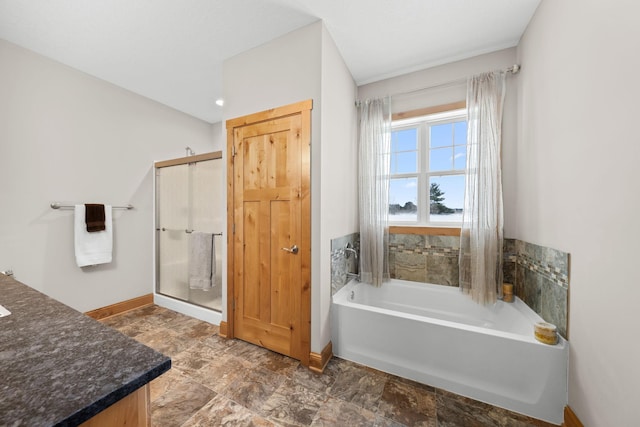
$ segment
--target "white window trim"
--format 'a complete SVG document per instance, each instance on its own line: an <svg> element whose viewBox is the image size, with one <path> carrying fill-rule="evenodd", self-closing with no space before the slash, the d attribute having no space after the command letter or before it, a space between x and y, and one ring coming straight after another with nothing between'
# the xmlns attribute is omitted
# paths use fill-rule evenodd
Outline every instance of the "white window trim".
<svg viewBox="0 0 640 427"><path fill-rule="evenodd" d="M457 228L461 227L461 222L442 222L428 221L430 205L429 199L423 200L428 192L429 178L433 176L464 175L465 169L438 171L428 171L430 148L429 134L428 130L430 125L444 124L456 122L462 119L467 120L467 109L458 109L425 116L403 119L392 122L392 132L399 130L417 128L417 153L418 159L417 172L411 173L392 174L389 178L417 178L417 198L418 209L416 221L392 221L392 216L389 217L389 225L393 226L414 227L428 227Z"/></svg>

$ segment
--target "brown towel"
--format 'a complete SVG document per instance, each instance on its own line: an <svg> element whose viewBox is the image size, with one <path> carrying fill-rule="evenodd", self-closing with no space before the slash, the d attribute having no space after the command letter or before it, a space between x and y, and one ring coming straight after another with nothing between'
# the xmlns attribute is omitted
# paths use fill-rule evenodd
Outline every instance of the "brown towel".
<svg viewBox="0 0 640 427"><path fill-rule="evenodd" d="M103 204L85 204L85 220L87 232L94 232L103 231L106 229L105 220L105 212Z"/></svg>

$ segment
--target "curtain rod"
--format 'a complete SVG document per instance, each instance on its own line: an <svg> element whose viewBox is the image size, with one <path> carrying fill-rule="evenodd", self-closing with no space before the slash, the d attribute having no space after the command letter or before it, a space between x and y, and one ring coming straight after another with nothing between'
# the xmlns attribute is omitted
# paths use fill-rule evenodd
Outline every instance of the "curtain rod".
<svg viewBox="0 0 640 427"><path fill-rule="evenodd" d="M420 88L405 92L400 92L389 96L391 97L410 94L426 90L445 87L461 83L466 81L469 77L464 77L430 86ZM502 70L502 72L516 74L520 71L521 67L519 64L515 64L512 66ZM355 103L356 107L361 106L361 101L356 99Z"/></svg>
<svg viewBox="0 0 640 427"><path fill-rule="evenodd" d="M50 204L51 209L55 209L66 210L73 209L76 207L73 205L62 205L56 202L54 202ZM125 206L112 206L113 209L124 209L129 210L134 209L134 205L129 204Z"/></svg>

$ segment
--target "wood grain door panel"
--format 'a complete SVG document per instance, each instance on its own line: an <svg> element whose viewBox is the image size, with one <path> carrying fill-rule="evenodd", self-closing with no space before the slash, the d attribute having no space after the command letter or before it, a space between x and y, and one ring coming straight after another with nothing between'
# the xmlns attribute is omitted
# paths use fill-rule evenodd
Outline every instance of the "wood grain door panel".
<svg viewBox="0 0 640 427"><path fill-rule="evenodd" d="M228 264L233 267L229 291L233 299L232 336L242 339L303 361L308 360L310 315L309 289L310 227L309 219L302 216L309 211L309 129L303 129L303 123L308 127L310 123L307 110L305 117L303 112L252 122L244 120L230 132L231 152L236 153L231 162L233 182L229 192L233 200L230 209L234 232L230 254L234 258ZM294 245L299 248L297 253L288 250Z"/></svg>

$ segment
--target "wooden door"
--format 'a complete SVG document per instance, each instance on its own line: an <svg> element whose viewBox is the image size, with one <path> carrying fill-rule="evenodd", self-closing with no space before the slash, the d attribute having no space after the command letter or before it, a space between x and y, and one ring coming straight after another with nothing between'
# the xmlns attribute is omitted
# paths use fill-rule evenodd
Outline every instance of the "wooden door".
<svg viewBox="0 0 640 427"><path fill-rule="evenodd" d="M308 363L310 326L310 279L309 156L310 114L311 102L308 101L227 122L229 132L231 159L230 215L232 240L229 251L231 284L228 288L228 299L231 299L227 319L233 318L228 334Z"/></svg>

